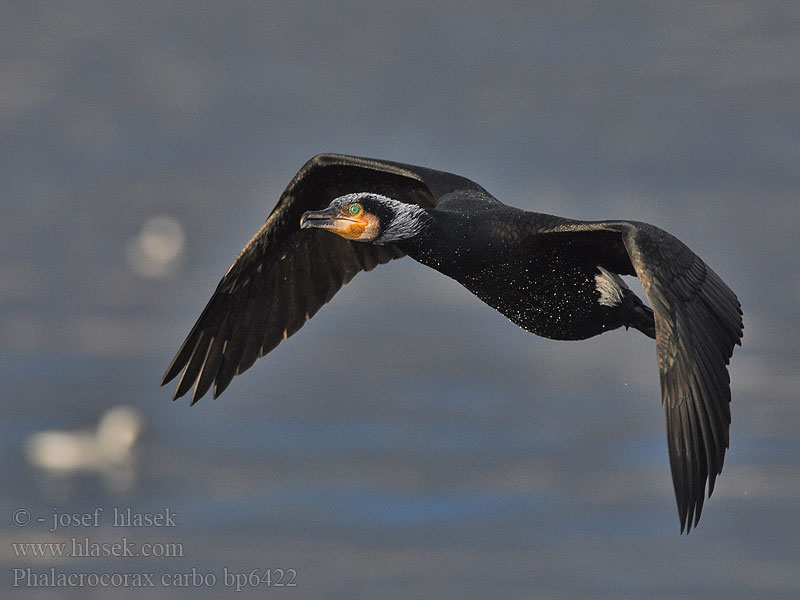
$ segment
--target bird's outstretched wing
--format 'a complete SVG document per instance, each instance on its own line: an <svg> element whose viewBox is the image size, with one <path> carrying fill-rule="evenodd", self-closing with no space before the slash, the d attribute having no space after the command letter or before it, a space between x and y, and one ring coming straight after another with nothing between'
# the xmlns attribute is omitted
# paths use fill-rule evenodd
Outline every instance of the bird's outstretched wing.
<svg viewBox="0 0 800 600"><path fill-rule="evenodd" d="M301 215L306 211L324 209L334 198L348 193L370 191L426 207L433 207L441 195L452 191L466 189L484 190L472 181L452 174L397 163L331 154L320 154L308 161L293 178L264 224L240 253L223 278L163 377L162 386L182 372L173 398L181 397L194 385L192 405L214 385L214 398L222 393L235 375L243 372L280 342L293 334L361 270L367 271L404 254L393 245L380 246L349 241L321 230L299 228Z"/></svg>
<svg viewBox="0 0 800 600"><path fill-rule="evenodd" d="M597 238L597 256L608 256L607 266L622 274L637 274L655 315L656 342L670 463L682 531L689 531L699 521L707 482L709 498L713 490L716 476L722 471L725 452L729 445L730 407L730 381L727 367L735 345L740 343L743 331L742 311L737 297L714 271L677 238L658 228L644 223L621 221L587 223L566 220L550 228L549 232L576 236L585 242ZM623 248L630 262L620 261ZM617 233L616 240L608 235L613 232Z"/></svg>

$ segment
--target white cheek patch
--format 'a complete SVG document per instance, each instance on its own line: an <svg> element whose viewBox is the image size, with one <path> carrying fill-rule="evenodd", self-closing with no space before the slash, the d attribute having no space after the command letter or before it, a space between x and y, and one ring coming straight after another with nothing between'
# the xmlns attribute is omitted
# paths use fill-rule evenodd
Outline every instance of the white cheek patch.
<svg viewBox="0 0 800 600"><path fill-rule="evenodd" d="M629 289L622 278L615 273L609 271L602 266L598 266L599 274L595 275L596 288L600 295L598 300L599 304L610 307L618 306L622 303L625 290Z"/></svg>

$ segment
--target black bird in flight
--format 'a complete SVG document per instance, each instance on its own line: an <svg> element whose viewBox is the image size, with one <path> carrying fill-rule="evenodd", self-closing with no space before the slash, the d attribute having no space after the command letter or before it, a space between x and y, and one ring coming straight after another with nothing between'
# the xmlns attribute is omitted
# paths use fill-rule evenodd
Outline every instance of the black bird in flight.
<svg viewBox="0 0 800 600"><path fill-rule="evenodd" d="M570 340L585 339L622 326L632 327L655 339L670 461L682 532L698 524L707 487L709 498L729 444L730 406L728 362L742 335L742 310L735 294L700 258L674 236L652 225L630 221L580 221L525 211L504 205L476 183L456 175L393 162L324 153L309 160L292 179L267 220L233 262L164 375L162 386L183 371L174 394L175 400L193 387L192 405L212 387L217 398L235 377L294 333L359 272L407 255L455 280L522 328L546 338ZM637 275L653 310L627 287L620 275Z"/></svg>

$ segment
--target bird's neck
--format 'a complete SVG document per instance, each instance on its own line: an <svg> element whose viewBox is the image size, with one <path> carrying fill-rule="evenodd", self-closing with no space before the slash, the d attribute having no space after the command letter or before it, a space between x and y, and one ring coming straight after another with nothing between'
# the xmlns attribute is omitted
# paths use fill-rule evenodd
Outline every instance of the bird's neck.
<svg viewBox="0 0 800 600"><path fill-rule="evenodd" d="M386 202L393 204L393 214L388 227L383 231L375 242L380 245L397 244L408 241L412 243L417 238L430 226L432 221L431 217L425 209L416 205L386 199Z"/></svg>
<svg viewBox="0 0 800 600"><path fill-rule="evenodd" d="M453 278L453 270L458 268L460 263L470 254L472 249L467 241L475 236L469 236L471 223L464 216L432 209L425 209L425 214L422 225L414 236L399 241L395 244L408 255L419 262Z"/></svg>

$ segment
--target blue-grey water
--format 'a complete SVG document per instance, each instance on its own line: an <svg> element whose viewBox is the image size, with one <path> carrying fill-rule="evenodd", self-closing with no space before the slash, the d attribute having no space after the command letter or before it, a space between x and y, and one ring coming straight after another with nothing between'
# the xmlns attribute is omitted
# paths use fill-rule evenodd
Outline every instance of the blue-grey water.
<svg viewBox="0 0 800 600"><path fill-rule="evenodd" d="M2 388L0 526L2 596L32 598L664 598L796 598L800 596L800 243L800 11L794 3L597 3L361 2L75 3L13 2L0 9L0 384ZM681 537L670 479L653 342L635 331L618 331L581 343L548 341L523 332L452 282L406 258L354 279L300 331L233 383L220 399L190 406L158 385L161 375L232 259L268 214L285 185L306 159L325 150L426 165L471 177L509 205L583 219L628 218L657 224L684 240L735 289L745 310L745 337L730 363L733 425L725 467L696 531ZM130 405L141 413L146 426L122 475L97 466L55 474L27 460L24 450L37 431L90 429L114 405ZM112 546L124 537L135 546L172 544L184 556L20 556L20 544L88 542ZM113 527L113 511L173 515L174 527ZM154 587L126 587L109 575L150 573ZM54 513L90 519L100 507L97 523L52 527ZM65 587L50 578L83 575Z"/></svg>

